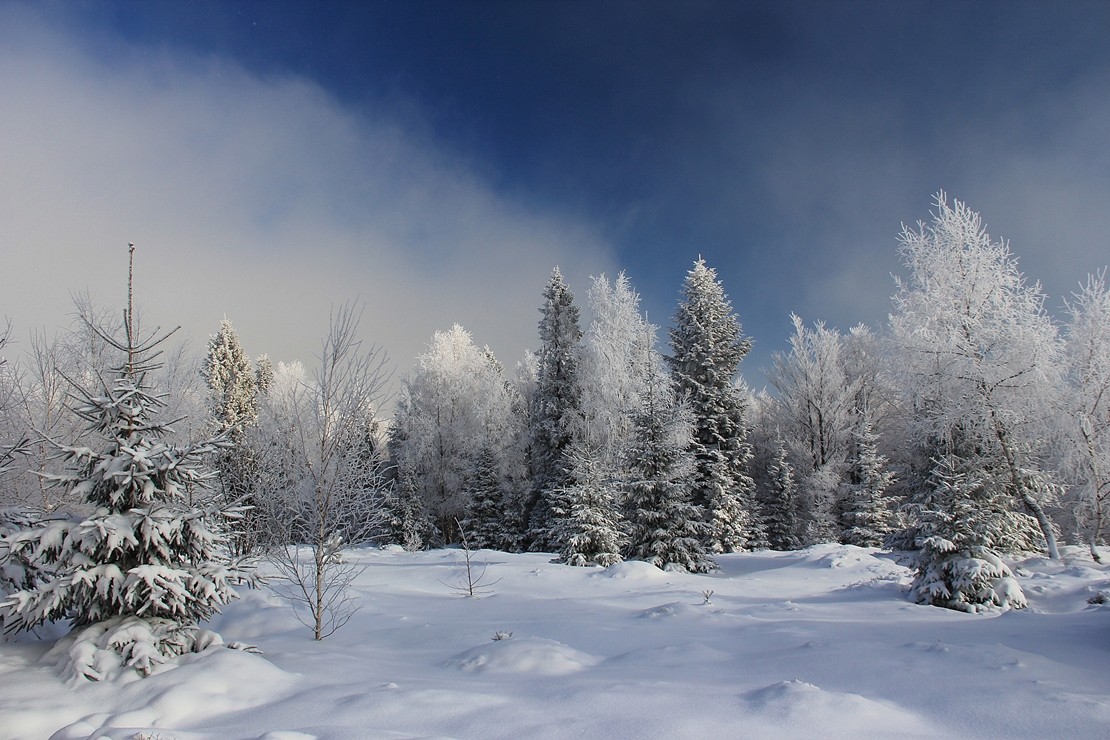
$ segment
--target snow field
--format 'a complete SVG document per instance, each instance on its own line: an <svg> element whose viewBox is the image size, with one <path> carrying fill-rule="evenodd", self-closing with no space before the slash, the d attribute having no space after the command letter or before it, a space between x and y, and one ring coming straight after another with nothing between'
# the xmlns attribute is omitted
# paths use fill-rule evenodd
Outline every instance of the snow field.
<svg viewBox="0 0 1110 740"><path fill-rule="evenodd" d="M191 655L145 679L126 677L105 683L65 683L46 655L52 643L27 634L0 646L0 738L150 738L241 738L275 740L398 738L528 738L1095 737L1110 734L1110 607L1086 603L1089 596L1110 588L1110 568L1090 563L1079 549L1068 549L1063 564L1036 557L1010 563L1029 599L1030 609L976 616L909 603L904 592L911 572L888 552L826 544L795 552L757 552L720 557L721 571L707 576L665 572L637 561L600 569L552 564L549 555L477 551L493 593L483 598L461 598L451 587L461 576L461 551L356 550L349 555L366 567L354 585L365 605L347 626L323 642L316 642L285 605L264 589L247 593L210 624L228 640L259 645L265 655L218 648Z"/></svg>

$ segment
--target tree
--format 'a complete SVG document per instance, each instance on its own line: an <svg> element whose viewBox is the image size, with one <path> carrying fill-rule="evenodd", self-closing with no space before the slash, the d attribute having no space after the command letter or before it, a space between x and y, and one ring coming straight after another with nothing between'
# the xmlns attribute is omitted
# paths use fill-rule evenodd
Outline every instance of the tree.
<svg viewBox="0 0 1110 740"><path fill-rule="evenodd" d="M180 448L164 441L171 430L157 415L165 403L147 383L165 337L138 340L133 325L129 279L128 308L124 315L125 340L119 341L103 334L105 343L126 358L95 390L76 388L71 411L84 422L88 434L100 441L95 447L51 441L68 470L48 476L49 481L81 497L89 513L83 517L55 517L4 538L5 559L36 570L29 587L13 592L0 605L0 617L8 631L31 629L47 621L70 619L76 640L70 656L75 674L97 680L114 667L129 666L146 675L159 663L212 642L196 627L236 596L235 583L254 583L254 575L245 561L224 555L226 525L236 512L216 507L200 508L190 505L193 490L207 486L213 475L202 463L225 443L221 437Z"/></svg>
<svg viewBox="0 0 1110 740"><path fill-rule="evenodd" d="M1001 486L1009 498L1036 519L1051 558L1059 558L1055 534L1044 507L1058 492L1058 484L1040 462L1052 413L1053 399L1061 385L1060 345L1054 324L1044 310L1040 285L1026 283L1006 243L993 241L983 227L980 216L958 200L951 206L940 192L931 224L903 229L900 251L910 276L898 280L891 323L896 366L910 437L921 449L931 448L940 453L927 456L939 460L961 448L971 451L995 473L981 483Z"/></svg>
<svg viewBox="0 0 1110 740"><path fill-rule="evenodd" d="M612 481L605 479L598 449L592 448L584 441L576 441L566 451L565 457L570 467L570 478L566 486L555 493L550 503L555 524L552 539L561 544L559 561L572 566L599 565L605 567L621 561L622 535Z"/></svg>
<svg viewBox="0 0 1110 740"><path fill-rule="evenodd" d="M763 540L762 527L754 503L754 484L747 469L753 453L747 439L744 395L736 384L740 363L750 350L751 346L714 271L699 258L683 283L682 296L670 334L673 355L668 359L678 392L690 405L694 420L694 433L691 449L695 454L694 503L706 511L710 527L707 543L713 552L735 552Z"/></svg>
<svg viewBox="0 0 1110 740"><path fill-rule="evenodd" d="M208 411L216 432L225 435L231 443L216 457L222 496L228 501L252 506L249 493L254 484L251 479L257 475L256 463L245 440L250 426L257 422L259 386L256 371L243 349L230 320L225 317L215 335L210 338L201 373L209 391ZM254 524L255 513L252 508L247 510L245 525L233 543L236 550L243 553L251 551L257 544L254 537L257 528Z"/></svg>
<svg viewBox="0 0 1110 740"><path fill-rule="evenodd" d="M415 488L435 526L440 543L452 542L457 537L456 522L465 516L477 452L487 443L498 453L498 468L511 453L515 429L514 400L502 367L488 350L475 346L468 332L456 323L448 332L435 332L427 351L418 356L416 367L404 380L395 413L392 448L395 458L409 463Z"/></svg>
<svg viewBox="0 0 1110 740"><path fill-rule="evenodd" d="M692 501L695 461L691 446L693 424L689 408L675 397L672 381L665 373L659 356L652 351L648 355L647 383L639 412L634 419L634 444L627 450L626 517L628 535L625 550L627 558L648 561L660 569L705 573L716 569L716 564L704 547L708 526L704 521L704 514Z"/></svg>
<svg viewBox="0 0 1110 740"><path fill-rule="evenodd" d="M309 380L275 381L256 446L261 472L256 500L266 517L270 559L279 575L271 587L292 602L299 618L312 629L315 640L323 639L344 625L359 608L348 588L360 569L343 558L344 551L381 533L384 481L379 467L368 461L364 443L374 422L374 408L389 377L384 353L375 346L364 352L357 336L360 314L348 303L333 312L316 368Z"/></svg>
<svg viewBox="0 0 1110 740"><path fill-rule="evenodd" d="M1078 520L1084 529L1092 558L1097 562L1102 562L1098 550L1106 517L1106 509L1110 496L1110 295L1104 270L1094 275L1089 275L1086 283L1068 304L1069 316L1066 339L1068 379L1064 408L1064 460L1075 480L1078 496Z"/></svg>
<svg viewBox="0 0 1110 740"><path fill-rule="evenodd" d="M837 497L847 471L860 384L849 378L843 359L844 341L841 334L818 321L811 330L799 316L791 314L794 329L788 353L775 352L768 378L778 391L778 396L772 406L774 424L788 441L807 518L808 539L813 542L836 540L839 533L836 518L839 503Z"/></svg>
<svg viewBox="0 0 1110 740"><path fill-rule="evenodd" d="M645 357L654 350L656 330L639 312L639 295L632 288L628 277L622 271L612 283L603 275L594 278L588 293L588 301L593 317L583 337L579 363L580 404L591 444L599 450L601 464L611 477L618 477L628 457L628 450L634 435L634 419L640 411L641 399L646 390Z"/></svg>
<svg viewBox="0 0 1110 740"><path fill-rule="evenodd" d="M407 551L417 551L423 549L431 537L432 526L423 508L422 502L416 487L415 477L408 462L401 459L394 468L395 476L391 485L387 488L383 499L384 535L387 542L400 545Z"/></svg>
<svg viewBox="0 0 1110 740"><path fill-rule="evenodd" d="M470 534L470 543L473 547L512 550L516 544L516 532L520 526L512 521L514 512L501 470L500 462L492 443L486 442L481 446L475 459L473 474L470 481L467 519L462 524L464 530Z"/></svg>
<svg viewBox="0 0 1110 740"><path fill-rule="evenodd" d="M779 550L795 550L803 546L801 534L803 527L800 517L800 506L793 468L788 458L786 446L780 435L777 441L768 472L768 487L763 504L764 516L768 540L771 548Z"/></svg>
<svg viewBox="0 0 1110 740"><path fill-rule="evenodd" d="M919 521L917 570L910 593L917 602L975 613L989 607L1021 608L1026 605L1024 596L1012 573L999 556L997 547L1005 545L1015 528L1009 502L1001 491L970 472L965 458L949 456L936 462L929 488L917 501Z"/></svg>
<svg viewBox="0 0 1110 740"><path fill-rule="evenodd" d="M552 510L552 499L572 484L567 449L581 434L581 407L578 359L578 344L582 336L579 326L579 309L573 304L574 296L556 266L544 291L544 303L539 328L540 348L537 359L536 385L530 400L528 425L530 441L529 458L532 482L531 497L527 508L530 548L537 551L562 548L564 543L553 536L556 525Z"/></svg>
<svg viewBox="0 0 1110 740"><path fill-rule="evenodd" d="M864 417L849 459L848 474L843 485L840 519L842 529L839 540L844 543L864 547L879 547L893 529L892 516L884 498L894 476L886 467L886 460L878 451L878 440L868 420Z"/></svg>

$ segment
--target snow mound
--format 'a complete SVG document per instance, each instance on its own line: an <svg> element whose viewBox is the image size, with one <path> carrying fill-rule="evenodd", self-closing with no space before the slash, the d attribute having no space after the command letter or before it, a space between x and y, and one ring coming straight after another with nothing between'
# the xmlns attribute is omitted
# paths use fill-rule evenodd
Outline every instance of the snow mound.
<svg viewBox="0 0 1110 740"><path fill-rule="evenodd" d="M694 612L702 612L704 610L687 603L679 602L673 602L643 610L638 617L649 619L654 619L684 615Z"/></svg>
<svg viewBox="0 0 1110 740"><path fill-rule="evenodd" d="M843 737L876 736L904 736L936 737L937 727L929 724L917 715L896 705L867 698L858 694L828 691L809 683L796 679L791 681L782 681L748 692L742 696L750 711L774 722L780 736Z"/></svg>
<svg viewBox="0 0 1110 740"><path fill-rule="evenodd" d="M670 575L652 564L644 561L628 560L609 566L599 573L592 574L596 577L603 577L613 579L640 582L662 581L668 579Z"/></svg>
<svg viewBox="0 0 1110 740"><path fill-rule="evenodd" d="M566 675L578 672L594 665L598 662L596 658L554 640L533 637L529 638L513 638L495 641L466 651L448 661L447 666L474 673L478 672L543 675Z"/></svg>

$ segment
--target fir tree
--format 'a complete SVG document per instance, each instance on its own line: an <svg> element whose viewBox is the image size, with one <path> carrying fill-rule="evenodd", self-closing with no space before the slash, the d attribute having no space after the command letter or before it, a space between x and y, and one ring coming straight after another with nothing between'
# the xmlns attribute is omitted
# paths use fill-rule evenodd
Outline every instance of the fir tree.
<svg viewBox="0 0 1110 740"><path fill-rule="evenodd" d="M634 419L634 452L628 461L627 506L626 518L628 535L627 558L647 561L662 569L702 573L714 570L717 566L703 544L707 527L703 520L703 512L691 502L695 464L690 445L692 426L689 409L675 399L669 379L659 371L650 376L640 412Z"/></svg>
<svg viewBox="0 0 1110 740"><path fill-rule="evenodd" d="M553 539L561 544L559 561L574 566L600 565L606 567L622 560L621 553L622 534L620 530L619 515L610 481L603 479L599 450L582 443L575 443L565 453L571 469L570 481L552 497L551 508L554 520Z"/></svg>
<svg viewBox="0 0 1110 740"><path fill-rule="evenodd" d="M499 468L498 457L492 445L487 443L483 445L476 456L474 470L470 479L468 517L463 523L463 529L468 532L471 547L511 550L514 545L510 522L506 521L510 514L507 510L506 502L507 493Z"/></svg>
<svg viewBox="0 0 1110 740"><path fill-rule="evenodd" d="M96 680L123 664L148 674L156 664L211 643L211 634L198 631L198 624L237 596L234 583L253 583L253 574L244 561L224 556L225 525L234 512L215 508L199 509L190 504L195 490L205 488L213 475L202 463L225 443L220 437L181 448L163 441L172 431L156 417L164 403L147 383L161 339L136 342L129 299L125 320L126 341L103 338L127 358L95 392L77 391L71 410L84 422L88 433L101 441L99 447L53 443L69 471L46 478L82 498L90 513L84 517L50 520L5 538L4 547L10 560L43 567L33 586L13 592L0 605L0 617L8 631L31 629L48 621L70 619L76 640L71 654L74 673Z"/></svg>
<svg viewBox="0 0 1110 740"><path fill-rule="evenodd" d="M968 612L977 612L990 607L1025 607L1025 598L1012 573L998 555L997 545L1008 541L1015 527L1008 503L994 488L963 469L964 460L950 456L936 464L931 486L918 502L918 544L920 548L915 579L911 587L911 594L918 603L935 605Z"/></svg>
<svg viewBox="0 0 1110 740"><path fill-rule="evenodd" d="M248 553L258 545L257 516L250 494L258 474L256 461L246 440L248 429L257 421L259 379L265 371L262 366L252 366L229 319L224 317L217 332L210 340L202 367L202 375L210 392L208 403L216 434L225 435L230 442L216 454L215 464L221 494L226 502L246 505L245 514L237 536L233 538L232 547L238 553ZM272 367L268 377L272 383Z"/></svg>
<svg viewBox="0 0 1110 740"><path fill-rule="evenodd" d="M754 483L747 470L753 451L746 438L744 396L736 384L740 363L750 350L751 346L714 271L699 258L683 283L682 296L670 335L673 355L669 360L679 393L687 399L694 416L694 438L691 446L696 458L694 503L705 509L710 527L707 544L713 552L733 552L757 545L765 539L754 501Z"/></svg>
<svg viewBox="0 0 1110 740"><path fill-rule="evenodd" d="M865 418L856 437L855 449L850 462L849 474L841 501L841 542L864 547L879 547L893 529L893 518L884 497L894 477L886 468L886 460L878 451L878 438Z"/></svg>
<svg viewBox="0 0 1110 740"><path fill-rule="evenodd" d="M800 512L797 484L794 477L793 467L789 461L785 443L780 436L768 470L769 485L763 508L766 531L770 547L777 550L793 550L802 548Z"/></svg>
<svg viewBox="0 0 1110 740"><path fill-rule="evenodd" d="M403 460L395 469L395 477L392 485L386 490L384 498L385 538L388 542L401 545L406 551L417 551L425 548L430 537L432 526L423 508L411 466Z"/></svg>
<svg viewBox="0 0 1110 740"><path fill-rule="evenodd" d="M566 452L579 433L580 417L580 390L578 376L577 348L582 335L579 325L579 311L573 302L574 296L556 267L544 292L545 301L539 328L541 346L539 350L536 386L529 404L530 464L532 479L532 493L528 511L529 538L531 550L542 551L561 548L564 543L552 535L555 525L552 510L552 498L572 484Z"/></svg>

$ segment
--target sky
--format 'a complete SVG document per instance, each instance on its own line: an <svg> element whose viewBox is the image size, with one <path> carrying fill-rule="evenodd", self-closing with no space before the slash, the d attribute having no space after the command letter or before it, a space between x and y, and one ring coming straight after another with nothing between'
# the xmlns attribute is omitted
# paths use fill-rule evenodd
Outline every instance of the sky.
<svg viewBox="0 0 1110 740"><path fill-rule="evenodd" d="M20 346L36 328L51 333L71 320L73 294L87 290L98 306L121 309L126 298L127 242L136 242L136 297L147 325L181 326L198 353L226 315L250 354L312 363L334 307L348 300L364 305L361 337L385 350L403 374L436 332L459 322L510 367L536 346L542 289L557 264L584 306L589 275L626 271L664 339L686 272L700 255L716 269L755 348L741 367L748 383L761 388L773 352L786 348L791 312L844 329L861 322L881 328L889 312L901 225L925 220L940 189L980 211L992 235L1006 238L1028 277L1042 282L1054 310L1087 274L1110 262L1110 4L1103 2L610 2L562 1L165 2L0 2L0 308Z"/></svg>

